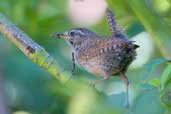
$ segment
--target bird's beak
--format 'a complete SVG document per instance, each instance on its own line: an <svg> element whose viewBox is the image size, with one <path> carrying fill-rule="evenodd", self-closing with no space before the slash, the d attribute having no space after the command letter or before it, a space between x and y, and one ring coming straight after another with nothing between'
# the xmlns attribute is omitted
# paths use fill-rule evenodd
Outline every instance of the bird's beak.
<svg viewBox="0 0 171 114"><path fill-rule="evenodd" d="M68 40L70 38L68 32L63 32L65 33L55 33L50 35L50 37L61 38L66 39L64 40Z"/></svg>

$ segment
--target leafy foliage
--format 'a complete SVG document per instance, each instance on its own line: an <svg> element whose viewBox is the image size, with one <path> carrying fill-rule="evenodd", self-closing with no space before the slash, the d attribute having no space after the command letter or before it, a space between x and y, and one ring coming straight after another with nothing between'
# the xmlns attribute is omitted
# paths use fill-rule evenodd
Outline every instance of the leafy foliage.
<svg viewBox="0 0 171 114"><path fill-rule="evenodd" d="M43 113L52 114L111 114L115 113L120 114L126 113L139 114L171 114L171 66L165 58L171 58L170 48L171 38L170 28L171 26L170 21L171 17L170 13L171 7L171 0L145 0L107 0L109 7L113 10L120 25L125 29L129 36L133 37L143 31L147 31L150 35L155 46L155 53L151 53L151 58L141 69L129 69L127 74L130 81L130 99L132 107L128 110L123 106L124 102L124 91L123 86L118 77L111 77L109 80L97 85L98 90L91 87L89 83L102 78L95 77L85 71L78 66L77 65L76 74L73 79L72 79L65 84L61 84L53 78L45 71L35 65L31 62L14 46L3 38L4 36L0 35L0 73L4 77L5 87L9 101L9 104L11 112L24 111L33 114L45 114ZM64 41L55 39L50 39L48 35L54 32L67 30L74 26L67 16L66 7L67 1L65 0L0 0L0 12L5 14L24 31L54 56L65 69L71 70L71 56L70 49ZM105 19L102 19L102 21L96 25L91 26L90 29L102 35L110 35L108 27ZM146 50L148 50L148 48L141 46ZM108 92L112 93L110 96Z"/></svg>

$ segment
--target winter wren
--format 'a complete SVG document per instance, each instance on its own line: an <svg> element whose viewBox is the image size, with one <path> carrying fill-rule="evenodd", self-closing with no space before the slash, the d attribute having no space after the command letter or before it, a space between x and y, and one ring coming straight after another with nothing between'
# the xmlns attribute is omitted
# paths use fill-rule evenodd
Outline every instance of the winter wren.
<svg viewBox="0 0 171 114"><path fill-rule="evenodd" d="M73 71L74 73L75 65L75 59L79 65L89 72L97 76L102 76L104 80L106 80L111 76L119 75L120 77L124 82L126 86L126 103L127 107L129 105L128 98L128 88L129 82L125 74L126 71L131 62L135 59L136 53L135 49L139 47L138 45L134 44L134 41L132 41L128 40L126 36L120 28L117 23L113 14L111 10L107 8L105 12L112 36L108 37L104 37L97 34L85 28L75 28L70 30L63 33L56 33L51 36L53 37L62 38L66 40L69 43L73 50L72 56L73 60Z"/></svg>

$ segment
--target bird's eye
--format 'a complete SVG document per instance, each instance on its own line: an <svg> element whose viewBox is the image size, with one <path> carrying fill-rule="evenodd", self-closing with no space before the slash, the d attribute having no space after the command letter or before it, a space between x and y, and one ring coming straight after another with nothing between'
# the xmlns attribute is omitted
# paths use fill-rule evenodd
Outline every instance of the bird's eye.
<svg viewBox="0 0 171 114"><path fill-rule="evenodd" d="M76 34L72 31L71 33L70 31L70 35L73 36Z"/></svg>

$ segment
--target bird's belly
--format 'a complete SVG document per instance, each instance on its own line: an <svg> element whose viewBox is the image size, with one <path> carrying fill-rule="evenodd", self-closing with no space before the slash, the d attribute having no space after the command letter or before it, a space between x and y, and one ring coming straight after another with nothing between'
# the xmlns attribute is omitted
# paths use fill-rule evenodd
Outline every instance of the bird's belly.
<svg viewBox="0 0 171 114"><path fill-rule="evenodd" d="M104 71L101 66L102 65L97 64L97 62L94 62L90 61L92 62L83 61L79 62L79 63L84 69L90 73L91 73L97 76L103 76L104 75Z"/></svg>

